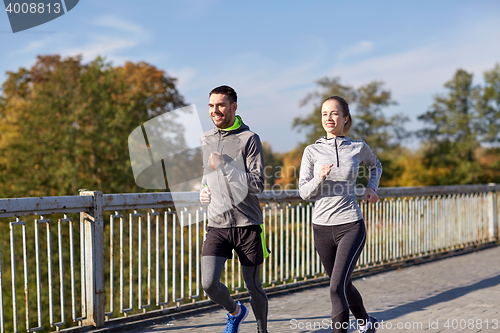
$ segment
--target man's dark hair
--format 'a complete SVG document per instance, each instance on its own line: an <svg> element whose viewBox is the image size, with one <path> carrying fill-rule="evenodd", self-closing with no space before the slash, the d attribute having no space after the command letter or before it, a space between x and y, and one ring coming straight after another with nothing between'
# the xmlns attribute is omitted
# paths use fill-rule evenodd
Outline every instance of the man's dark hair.
<svg viewBox="0 0 500 333"><path fill-rule="evenodd" d="M209 97L213 94L220 94L228 96L229 99L231 104L237 102L237 95L234 89L228 86L224 85L217 87L212 90L209 95Z"/></svg>

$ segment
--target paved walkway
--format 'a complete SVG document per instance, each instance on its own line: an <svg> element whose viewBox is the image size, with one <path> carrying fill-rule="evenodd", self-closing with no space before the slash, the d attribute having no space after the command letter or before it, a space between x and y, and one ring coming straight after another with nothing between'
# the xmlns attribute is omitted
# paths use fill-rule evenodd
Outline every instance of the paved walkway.
<svg viewBox="0 0 500 333"><path fill-rule="evenodd" d="M363 297L368 312L379 319L382 323L378 332L500 332L500 246L480 251L462 255L357 279L353 281ZM325 333L332 331L327 328L330 310L328 287L318 287L272 297L269 303L269 319L268 328L270 333L290 332L294 333L317 332ZM128 332L139 333L174 332L223 332L225 325L225 313L222 309L212 311L151 326ZM251 312L240 328L241 333L256 332L256 323ZM349 332L356 331L349 328Z"/></svg>

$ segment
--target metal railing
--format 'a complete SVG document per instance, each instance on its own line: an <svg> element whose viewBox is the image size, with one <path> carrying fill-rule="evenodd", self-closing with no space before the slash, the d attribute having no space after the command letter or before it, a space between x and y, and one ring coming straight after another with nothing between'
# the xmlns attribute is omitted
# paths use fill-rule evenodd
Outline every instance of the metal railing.
<svg viewBox="0 0 500 333"><path fill-rule="evenodd" d="M68 328L103 327L108 322L115 323L151 315L157 315L210 303L201 287L200 256L206 225L206 211L198 202L198 193L176 193L176 212L170 193L116 194L105 195L97 191L85 191L78 196L5 199L0 199L0 227L6 231L0 233L0 332L46 331ZM499 237L498 218L500 184L484 185L393 188L379 188L380 201L375 204L360 203L367 227L367 241L356 269L381 266L474 245L497 241ZM305 280L324 279L325 274L314 248L311 219L315 203L302 201L295 190L275 192L266 191L260 195L267 243L272 252L263 264L262 277L266 287L302 285ZM245 289L238 260L228 260L222 279L234 294L243 293ZM179 208L179 197L184 202L183 208Z"/></svg>

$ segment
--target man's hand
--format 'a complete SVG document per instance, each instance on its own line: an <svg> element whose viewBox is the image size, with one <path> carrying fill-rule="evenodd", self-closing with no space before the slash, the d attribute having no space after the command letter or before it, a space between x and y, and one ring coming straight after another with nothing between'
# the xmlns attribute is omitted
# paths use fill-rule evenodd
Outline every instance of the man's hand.
<svg viewBox="0 0 500 333"><path fill-rule="evenodd" d="M321 180L325 180L327 175L329 175L329 174L331 170L331 166L332 168L333 164L330 164L326 165L322 165L320 170L319 172L319 176Z"/></svg>
<svg viewBox="0 0 500 333"><path fill-rule="evenodd" d="M366 202L375 203L378 201L378 196L374 190L372 188L368 187L365 190L364 199L365 204Z"/></svg>
<svg viewBox="0 0 500 333"><path fill-rule="evenodd" d="M218 152L214 152L210 154L208 165L213 169L215 170L223 160L223 156L219 153Z"/></svg>
<svg viewBox="0 0 500 333"><path fill-rule="evenodd" d="M203 204L209 204L211 200L211 193L208 187L204 187L200 192L200 202Z"/></svg>

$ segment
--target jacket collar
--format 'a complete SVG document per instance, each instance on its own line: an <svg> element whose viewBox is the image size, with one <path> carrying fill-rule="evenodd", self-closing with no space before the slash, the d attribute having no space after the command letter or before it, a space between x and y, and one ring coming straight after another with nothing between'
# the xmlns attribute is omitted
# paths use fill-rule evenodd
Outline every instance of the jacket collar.
<svg viewBox="0 0 500 333"><path fill-rule="evenodd" d="M220 129L216 127L213 130L213 134L215 135L220 133L223 136L238 133L247 130L249 130L249 126L244 123L240 116L235 116L239 118L240 125L239 126L239 127L232 129ZM231 128L236 126L233 125ZM236 125L236 121L235 119L235 123Z"/></svg>
<svg viewBox="0 0 500 333"><path fill-rule="evenodd" d="M325 137L321 137L314 143L321 144L335 145L335 140L337 143L337 145L348 144L352 141L350 138L344 136L342 137L335 137L328 139Z"/></svg>

